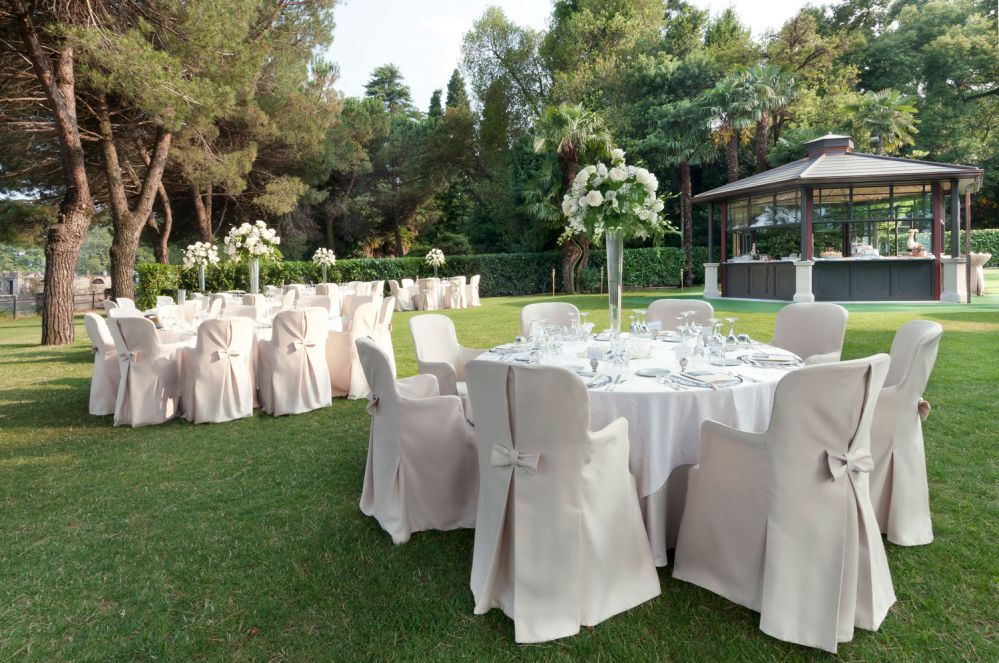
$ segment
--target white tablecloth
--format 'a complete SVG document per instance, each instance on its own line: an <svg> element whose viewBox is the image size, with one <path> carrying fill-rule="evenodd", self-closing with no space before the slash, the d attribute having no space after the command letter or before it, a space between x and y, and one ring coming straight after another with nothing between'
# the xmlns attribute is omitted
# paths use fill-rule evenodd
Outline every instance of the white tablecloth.
<svg viewBox="0 0 999 663"><path fill-rule="evenodd" d="M636 376L635 371L641 368L664 368L679 372L674 350L677 344L656 340L651 359L630 361L626 380L609 391L604 388L589 389L591 430L598 430L619 417L624 417L629 423L630 469L635 477L656 565L666 566L666 550L673 546L685 495L685 468L698 462L700 426L705 420L714 420L742 430L761 432L767 428L772 408L776 384L787 370L775 368L758 368L744 365L728 367L698 366L706 370L729 372L754 379L731 387L677 391L650 378ZM564 356L575 349L570 347L562 357L544 359L542 363L589 369L587 358L579 356ZM741 349L728 354L733 357L752 352L784 352L768 346L758 345L751 350ZM480 358L497 361L510 361L510 356L487 353ZM677 468L678 484L673 491L666 483ZM608 367L603 361L598 370L605 371Z"/></svg>

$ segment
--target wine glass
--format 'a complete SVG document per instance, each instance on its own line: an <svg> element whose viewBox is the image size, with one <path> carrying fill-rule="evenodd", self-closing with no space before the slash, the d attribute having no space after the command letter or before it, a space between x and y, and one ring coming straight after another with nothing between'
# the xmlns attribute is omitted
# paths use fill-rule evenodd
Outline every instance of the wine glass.
<svg viewBox="0 0 999 663"><path fill-rule="evenodd" d="M734 330L734 326L737 319L733 317L729 317L725 319L730 325L727 338L726 339L726 345L732 347L736 347L738 343L738 340Z"/></svg>
<svg viewBox="0 0 999 663"><path fill-rule="evenodd" d="M745 333L740 333L737 338L739 347L743 349L749 349L752 344L752 340L749 334Z"/></svg>

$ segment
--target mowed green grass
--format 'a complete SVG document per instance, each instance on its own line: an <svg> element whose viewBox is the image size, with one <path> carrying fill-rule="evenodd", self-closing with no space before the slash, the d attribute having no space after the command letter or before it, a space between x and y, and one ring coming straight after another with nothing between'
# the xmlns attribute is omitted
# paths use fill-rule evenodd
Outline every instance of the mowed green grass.
<svg viewBox="0 0 999 663"><path fill-rule="evenodd" d="M39 321L0 319L0 660L342 661L391 660L642 660L673 661L824 660L832 656L772 639L757 631L758 615L699 588L671 579L671 568L660 569L662 596L577 636L542 645L516 646L511 622L498 611L475 617L468 583L474 532L419 533L399 547L358 509L370 422L363 403L340 400L324 411L278 419L261 415L229 424L196 426L180 421L143 429L112 428L110 419L87 415L91 358L81 323L74 347L38 348ZM858 630L852 642L841 646L839 658L851 661L999 661L999 469L999 297L987 297L970 306L852 306L844 355L848 359L888 350L895 330L909 319L939 320L946 330L926 397L934 407L925 427L935 538L930 546L909 549L886 544L898 601L877 634ZM518 332L518 308L541 297L485 299L482 308L450 312L464 345L483 347L510 339ZM718 314L738 316L737 328L768 340L778 305L718 301ZM415 372L406 314L395 317L394 341L401 376ZM606 323L605 299L598 296L571 297L600 326ZM669 293L629 293L624 304L633 309ZM993 291L999 289L999 274L989 274Z"/></svg>

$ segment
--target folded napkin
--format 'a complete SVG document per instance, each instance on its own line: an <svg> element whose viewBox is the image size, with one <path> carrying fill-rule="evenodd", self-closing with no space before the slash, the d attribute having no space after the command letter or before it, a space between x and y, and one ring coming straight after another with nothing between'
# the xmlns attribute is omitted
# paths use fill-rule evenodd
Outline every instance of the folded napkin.
<svg viewBox="0 0 999 663"><path fill-rule="evenodd" d="M758 353L755 353L748 356L748 358L752 361L760 363L783 364L796 364L800 362L800 360L796 355L790 354Z"/></svg>
<svg viewBox="0 0 999 663"><path fill-rule="evenodd" d="M605 385L611 382L612 378L608 375L598 375L597 377L586 384L588 389L597 388Z"/></svg>
<svg viewBox="0 0 999 663"><path fill-rule="evenodd" d="M708 384L718 386L740 381L732 375L722 373L718 373L707 371L697 371L695 372L682 373L681 377Z"/></svg>

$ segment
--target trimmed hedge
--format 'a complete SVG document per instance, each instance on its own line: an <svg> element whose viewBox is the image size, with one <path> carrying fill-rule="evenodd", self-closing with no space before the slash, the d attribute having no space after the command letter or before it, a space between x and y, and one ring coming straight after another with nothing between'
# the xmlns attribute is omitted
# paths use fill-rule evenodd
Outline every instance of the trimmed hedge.
<svg viewBox="0 0 999 663"><path fill-rule="evenodd" d="M550 292L552 272L555 268L556 288L561 289L561 254L558 250L540 253L522 253L449 256L445 265L437 271L440 277L481 274L480 293L484 296L513 296ZM684 261L682 250L674 247L626 249L624 265L624 284L633 287L661 287L678 285ZM423 257L374 259L342 259L328 269L328 279L332 282L364 281L427 277L433 275L433 269L425 264ZM142 308L153 307L156 296L162 294L174 295L179 287L192 291L197 290L197 271L180 266L146 263L137 265L139 284L137 291L137 304ZM261 286L317 282L321 280L321 270L311 262L287 262L261 264ZM212 292L249 288L246 265L222 263L206 270L206 289ZM703 263L706 259L706 248L694 247L695 281L703 281ZM590 264L598 269L605 261L605 253L600 250L591 252Z"/></svg>

